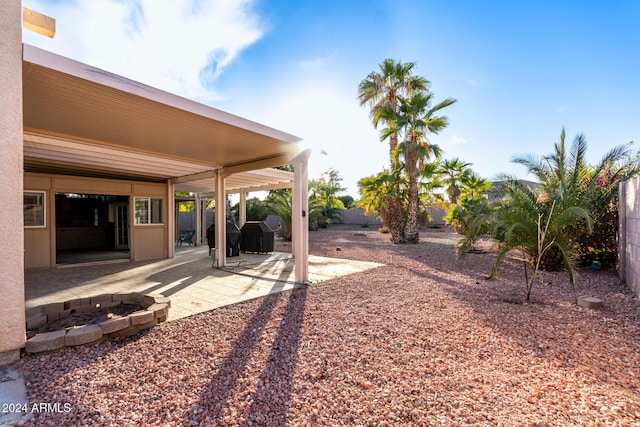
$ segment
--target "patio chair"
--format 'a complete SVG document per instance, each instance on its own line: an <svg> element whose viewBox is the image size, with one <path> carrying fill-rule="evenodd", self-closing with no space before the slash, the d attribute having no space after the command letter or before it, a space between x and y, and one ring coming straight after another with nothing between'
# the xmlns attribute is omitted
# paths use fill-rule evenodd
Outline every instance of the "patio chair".
<svg viewBox="0 0 640 427"><path fill-rule="evenodd" d="M187 243L189 246L193 246L193 242L192 240L195 234L195 230L194 230L189 233L180 235L179 234L178 242L177 240L176 246L182 246L183 243Z"/></svg>

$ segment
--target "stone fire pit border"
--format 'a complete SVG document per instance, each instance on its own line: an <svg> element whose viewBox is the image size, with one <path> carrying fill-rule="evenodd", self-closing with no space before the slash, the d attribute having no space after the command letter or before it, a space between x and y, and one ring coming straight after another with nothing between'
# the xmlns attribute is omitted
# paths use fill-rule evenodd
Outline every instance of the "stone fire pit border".
<svg viewBox="0 0 640 427"><path fill-rule="evenodd" d="M26 325L27 329L35 328L61 319L74 314L102 308L109 308L122 304L138 304L142 309L126 316L111 319L95 324L82 325L51 332L41 333L27 340L25 350L29 353L36 353L55 350L67 346L83 345L96 343L106 337L124 336L131 335L154 326L158 323L166 321L170 304L170 299L160 294L144 294L137 292L104 294L91 297L74 299L62 302L51 303L26 310Z"/></svg>

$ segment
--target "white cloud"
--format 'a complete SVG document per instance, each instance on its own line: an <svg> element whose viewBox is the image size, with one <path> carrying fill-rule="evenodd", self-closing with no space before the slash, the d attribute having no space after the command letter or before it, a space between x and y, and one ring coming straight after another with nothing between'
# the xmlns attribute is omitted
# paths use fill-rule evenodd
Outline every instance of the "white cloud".
<svg viewBox="0 0 640 427"><path fill-rule="evenodd" d="M44 0L24 0L25 6L57 19L57 34L53 40L23 32L25 42L197 101L209 103L216 100L216 95L203 81L215 79L242 50L263 36L260 18L253 11L251 1L211 0L204 1L184 0L156 0L105 0L52 2ZM299 73L300 79L288 77L284 81L270 75L268 84L250 98L239 95L225 101L228 108L239 115L304 138L303 147L312 149L309 174L315 179L331 167L338 170L350 195L357 196L357 182L360 178L377 173L388 165L388 143L379 141L379 135L370 122L367 108L359 106L355 87L343 87L328 67L339 53L333 52L326 55L299 61L298 66L320 71L317 73Z"/></svg>
<svg viewBox="0 0 640 427"><path fill-rule="evenodd" d="M334 52L325 56L321 56L314 58L300 61L299 66L304 69L318 69L323 68L330 64L333 60L335 58L338 56L337 52Z"/></svg>
<svg viewBox="0 0 640 427"><path fill-rule="evenodd" d="M25 31L23 37L26 42L81 61L120 75L193 99L212 101L218 97L209 85L241 51L262 37L263 33L259 19L252 9L253 2L249 0L223 1L163 0L99 0L72 2L49 2L42 0L25 0L23 5L57 19L57 36L52 40Z"/></svg>
<svg viewBox="0 0 640 427"><path fill-rule="evenodd" d="M453 134L450 138L447 145L453 146L457 146L467 144L468 140L465 138L457 134Z"/></svg>
<svg viewBox="0 0 640 427"><path fill-rule="evenodd" d="M374 129L369 118L367 108L358 105L355 88L346 91L338 84L329 81L325 83L309 82L292 82L276 94L268 95L269 109L259 108L262 103L254 99L255 110L249 110L243 106L246 115L261 122L303 138L302 147L312 149L312 154L309 164L309 178L318 178L325 171L331 168L338 170L343 180L343 186L348 187L347 194L357 197L357 182L360 178L380 172L384 167L388 167L388 143L379 141L378 131Z"/></svg>

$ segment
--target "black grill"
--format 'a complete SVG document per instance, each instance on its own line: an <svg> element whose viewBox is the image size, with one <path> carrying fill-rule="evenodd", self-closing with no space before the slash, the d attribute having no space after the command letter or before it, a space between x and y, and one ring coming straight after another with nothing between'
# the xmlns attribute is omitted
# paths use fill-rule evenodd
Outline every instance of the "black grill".
<svg viewBox="0 0 640 427"><path fill-rule="evenodd" d="M242 236L240 246L243 252L249 252L264 253L273 252L274 248L274 241L275 239L274 232L265 222L251 221L245 223L242 228L241 231Z"/></svg>
<svg viewBox="0 0 640 427"><path fill-rule="evenodd" d="M240 243L242 235L240 229L232 222L226 222L226 256L228 257L239 256L240 252ZM215 224L213 224L207 228L207 240L209 248L209 254L211 254L211 249L215 248Z"/></svg>

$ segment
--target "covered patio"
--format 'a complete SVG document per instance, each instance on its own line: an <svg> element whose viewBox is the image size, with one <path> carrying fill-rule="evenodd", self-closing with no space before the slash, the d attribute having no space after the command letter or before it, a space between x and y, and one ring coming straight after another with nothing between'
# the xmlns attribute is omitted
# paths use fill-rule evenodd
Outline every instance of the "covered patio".
<svg viewBox="0 0 640 427"><path fill-rule="evenodd" d="M172 256L176 235L175 212L175 191L188 192L194 195L197 207L201 197L215 197L215 206L225 207L227 194L240 194L240 226L244 221L244 203L247 192L292 187L294 253L296 260L296 282L307 282L307 164L309 153L298 148L300 138L251 121L25 44L23 50L24 153L25 189L47 200L43 205L45 220L42 227L29 227L26 246L27 268L56 267L56 242L64 236L57 228L56 194L107 195L123 204L124 215L120 217L114 202L108 219L117 226L123 217L122 245L130 250L132 261ZM225 248L226 209L215 209L216 247ZM138 222L139 208L144 212L153 211L153 202L158 211L158 219ZM207 224L200 217L196 222L196 244L200 244ZM284 165L293 165L294 173L272 168ZM225 252L219 250L219 264L225 266ZM96 212L96 225L103 223ZM49 248L47 261L43 247Z"/></svg>
<svg viewBox="0 0 640 427"><path fill-rule="evenodd" d="M242 253L228 262L225 268L214 269L206 246L178 247L172 259L123 263L103 263L60 269L25 272L25 287L26 307L31 308L46 304L94 296L106 293L126 292L159 293L170 298L171 302L168 320L174 320L227 305L291 289L297 286L294 276L294 261L290 253L277 252L262 254ZM376 263L315 256L309 256L309 280L315 283L381 266Z"/></svg>
<svg viewBox="0 0 640 427"><path fill-rule="evenodd" d="M5 2L0 27L0 86L2 90L0 128L4 159L1 176L4 199L0 228L6 237L1 265L5 281L0 286L6 304L0 312L0 365L14 360L25 343L25 277L34 274L56 274L60 250L104 248L128 252L131 266L135 271L137 264L172 259L175 255L175 191L187 191L196 194L214 194L216 207L226 206L226 195L235 190L242 195L255 188L292 187L293 282L308 283L307 165L309 153L299 147L300 138L287 133L29 45L22 43L22 8L20 2ZM216 210L216 247L225 248L225 208ZM283 176L271 168L292 164L294 172ZM218 265L226 267L225 253L221 250ZM91 271L100 271L93 264Z"/></svg>

